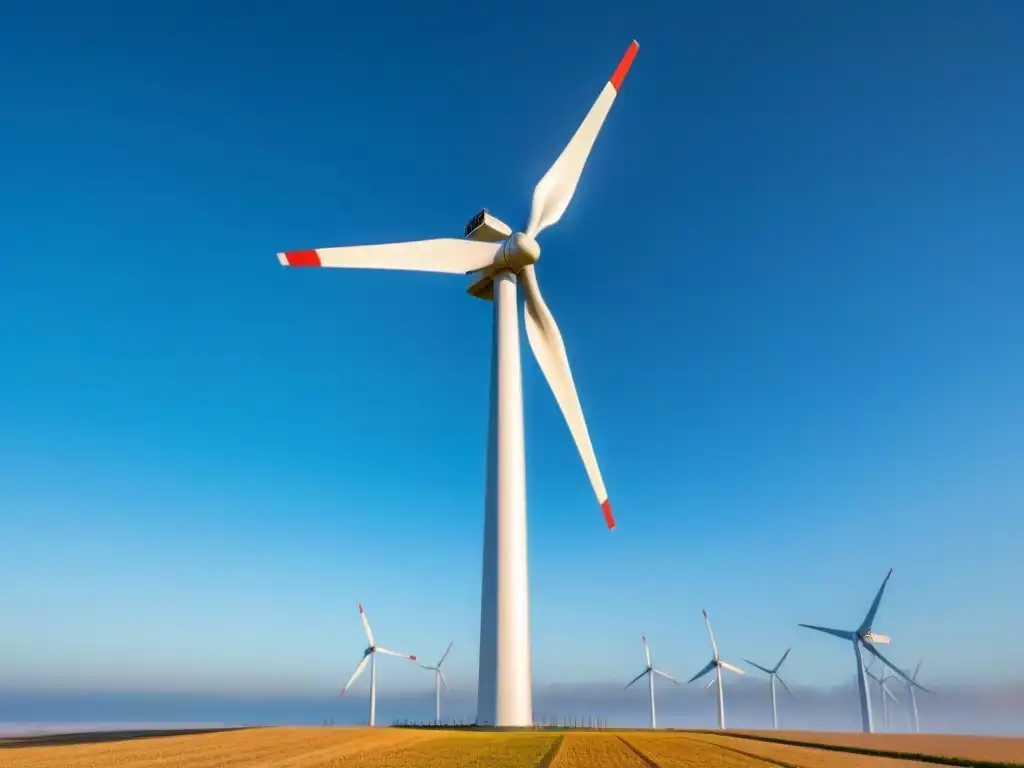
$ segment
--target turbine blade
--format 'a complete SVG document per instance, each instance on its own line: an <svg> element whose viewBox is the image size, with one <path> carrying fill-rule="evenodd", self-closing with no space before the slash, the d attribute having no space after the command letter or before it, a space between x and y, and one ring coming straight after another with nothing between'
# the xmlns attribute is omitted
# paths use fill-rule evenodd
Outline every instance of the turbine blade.
<svg viewBox="0 0 1024 768"><path fill-rule="evenodd" d="M787 649L772 671L773 673L778 671L778 670L782 665L787 658L792 648L787 648Z"/></svg>
<svg viewBox="0 0 1024 768"><path fill-rule="evenodd" d="M778 681L789 694L791 697L796 698L795 696L789 688L781 677L776 674L775 677Z"/></svg>
<svg viewBox="0 0 1024 768"><path fill-rule="evenodd" d="M437 665L438 670L443 663L450 651L452 647L454 641L450 641L445 651Z"/></svg>
<svg viewBox="0 0 1024 768"><path fill-rule="evenodd" d="M534 237L546 228L558 222L570 203L593 145L638 51L639 44L634 40L630 45L611 78L604 87L582 123L554 163L534 189L530 214L525 234Z"/></svg>
<svg viewBox="0 0 1024 768"><path fill-rule="evenodd" d="M700 671L687 681L687 684L691 683L700 678L706 674L710 671L715 668L717 662L713 659L706 664Z"/></svg>
<svg viewBox="0 0 1024 768"><path fill-rule="evenodd" d="M707 627L713 651L713 658L716 662L719 657L718 651L709 618L707 614L706 610L702 609L703 616Z"/></svg>
<svg viewBox="0 0 1024 768"><path fill-rule="evenodd" d="M874 645L868 644L862 644L862 647L866 648L872 655L878 658L881 662L887 666L903 680L908 683L929 693L928 689L922 686L918 683L910 678L880 652L877 649Z"/></svg>
<svg viewBox="0 0 1024 768"><path fill-rule="evenodd" d="M592 486L602 509L607 527L613 529L615 524L607 494L588 431L571 372L562 337L556 323L541 294L532 263L520 271L519 280L524 292L525 306L525 322L529 344L567 423L585 467Z"/></svg>
<svg viewBox="0 0 1024 768"><path fill-rule="evenodd" d="M916 666L912 676L911 677L915 682L918 675L920 671L923 661L919 661Z"/></svg>
<svg viewBox="0 0 1024 768"><path fill-rule="evenodd" d="M890 568L877 593L863 621L858 629L858 634L866 633L870 630L880 605L881 600L888 581L892 574L892 568Z"/></svg>
<svg viewBox="0 0 1024 768"><path fill-rule="evenodd" d="M404 654L396 652L380 647L376 647L376 651L383 654L406 659L412 662L417 662L417 656Z"/></svg>
<svg viewBox="0 0 1024 768"><path fill-rule="evenodd" d="M709 689L716 684L717 680L717 676L713 676L710 680L705 686L705 690Z"/></svg>
<svg viewBox="0 0 1024 768"><path fill-rule="evenodd" d="M437 672L440 677L442 682L447 690L450 692L450 687L442 670L438 667Z"/></svg>
<svg viewBox="0 0 1024 768"><path fill-rule="evenodd" d="M364 630L370 647L374 647L374 641L370 625L360 601L359 603L357 603Z"/></svg>
<svg viewBox="0 0 1024 768"><path fill-rule="evenodd" d="M857 636L855 632L848 631L829 628L814 625L798 624L799 626L821 632L846 640L854 640Z"/></svg>
<svg viewBox="0 0 1024 768"><path fill-rule="evenodd" d="M456 274L467 274L491 265L501 248L500 244L450 238L441 238L428 240L372 245L322 248L310 250L283 252L277 255L282 266L303 267L325 267L403 270Z"/></svg>
<svg viewBox="0 0 1024 768"><path fill-rule="evenodd" d="M438 671L438 668L433 666L429 666L422 664L420 664L421 668L432 671Z"/></svg>
<svg viewBox="0 0 1024 768"><path fill-rule="evenodd" d="M889 697L894 703L899 704L899 700L895 696L889 689L888 687L883 684L882 689L885 695Z"/></svg>
<svg viewBox="0 0 1024 768"><path fill-rule="evenodd" d="M645 635L643 635L642 639L644 646L647 666L649 669L652 667L649 647Z"/></svg>
<svg viewBox="0 0 1024 768"><path fill-rule="evenodd" d="M754 667L770 675L774 673L774 671L766 668L755 663L749 660L744 658L743 661L749 665Z"/></svg>
<svg viewBox="0 0 1024 768"><path fill-rule="evenodd" d="M623 690L627 689L650 672L650 669L646 669L624 686Z"/></svg>
<svg viewBox="0 0 1024 768"><path fill-rule="evenodd" d="M358 678L366 667L370 657L370 653L366 652L357 666L354 672L349 680L341 689L339 696L344 696L345 693Z"/></svg>
<svg viewBox="0 0 1024 768"><path fill-rule="evenodd" d="M679 680L673 677L662 671L652 668L652 672L678 685L680 682Z"/></svg>
<svg viewBox="0 0 1024 768"><path fill-rule="evenodd" d="M720 665L724 668L741 675L746 675L745 671L741 669L726 662L720 662Z"/></svg>

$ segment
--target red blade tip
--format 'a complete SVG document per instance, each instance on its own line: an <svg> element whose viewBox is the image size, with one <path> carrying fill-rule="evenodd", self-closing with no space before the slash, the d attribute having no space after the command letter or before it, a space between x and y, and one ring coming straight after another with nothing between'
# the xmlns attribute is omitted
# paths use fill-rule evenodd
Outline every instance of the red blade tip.
<svg viewBox="0 0 1024 768"><path fill-rule="evenodd" d="M638 41L633 40L611 77L610 82L617 92L621 89L621 85L626 77L639 49Z"/></svg>
<svg viewBox="0 0 1024 768"><path fill-rule="evenodd" d="M417 657L413 655L414 656L410 656L409 659L412 663L413 662L417 661Z"/></svg>
<svg viewBox="0 0 1024 768"><path fill-rule="evenodd" d="M610 530L615 528L615 522L610 503L610 502L607 498L601 505L607 527Z"/></svg>
<svg viewBox="0 0 1024 768"><path fill-rule="evenodd" d="M320 258L315 250L303 250L297 251L285 252L283 255L289 266L313 266L317 267L321 266Z"/></svg>
<svg viewBox="0 0 1024 768"><path fill-rule="evenodd" d="M357 602L358 608L358 609L361 614L364 613L363 608L361 604L361 602L359 602L358 604Z"/></svg>

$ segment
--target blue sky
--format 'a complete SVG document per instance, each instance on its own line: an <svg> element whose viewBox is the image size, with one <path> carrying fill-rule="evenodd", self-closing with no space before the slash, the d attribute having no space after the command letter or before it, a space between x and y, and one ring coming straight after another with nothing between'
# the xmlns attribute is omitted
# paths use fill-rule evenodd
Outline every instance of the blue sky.
<svg viewBox="0 0 1024 768"><path fill-rule="evenodd" d="M799 621L854 628L889 566L896 570L877 622L901 664L924 658L932 680L1001 679L1019 674L1024 434L1024 292L1020 83L1024 74L1020 3L743 3L507 6L370 4L350 13L324 3L51 3L0 9L0 251L0 628L0 687L336 693L364 648L355 602L362 599L382 645L434 659L454 637L449 676L461 688L475 686L490 325L489 306L465 296L465 280L437 275L281 269L276 250L454 236L482 206L516 226L525 218L532 190L584 116L633 36L642 46L563 221L543 234L539 279L562 330L619 527L607 533L565 423L524 345L534 666L537 683L628 681L642 666L641 632L649 635L656 664L682 677L697 671L710 653L699 610L708 607L725 658L771 663L790 644L789 682L843 683L853 664L840 643L795 627ZM381 687L430 687L429 673L383 660ZM964 632L989 659L980 671L947 638Z"/></svg>

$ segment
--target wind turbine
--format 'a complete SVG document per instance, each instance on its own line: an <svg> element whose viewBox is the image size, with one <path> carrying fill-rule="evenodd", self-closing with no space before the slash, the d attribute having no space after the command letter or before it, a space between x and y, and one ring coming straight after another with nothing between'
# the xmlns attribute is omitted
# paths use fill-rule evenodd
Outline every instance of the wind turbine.
<svg viewBox="0 0 1024 768"><path fill-rule="evenodd" d="M759 665L744 658L744 662L768 674L770 678L770 684L772 711L773 729L778 729L776 701L776 688L775 683L777 679L791 696L795 698L792 692L778 674L779 669L787 658L791 649L788 648L774 667L770 669Z"/></svg>
<svg viewBox="0 0 1024 768"><path fill-rule="evenodd" d="M866 671L862 651L862 647L885 664L903 679L909 681L908 677L882 654L874 645L879 644L888 644L892 641L889 636L872 631L872 626L886 586L892 574L892 569L890 568L877 593L864 619L856 630L842 630L813 625L801 624L798 625L834 636L852 643L857 665L857 676L862 722L862 731L868 733L873 732L871 702L868 693Z"/></svg>
<svg viewBox="0 0 1024 768"><path fill-rule="evenodd" d="M625 686L624 691L645 676L647 676L649 684L650 708L651 728L656 729L656 718L654 688L654 675L658 675L676 684L681 684L678 680L662 671L654 668L652 664L649 647L646 640L646 636L642 636L646 658L646 665L645 669Z"/></svg>
<svg viewBox="0 0 1024 768"><path fill-rule="evenodd" d="M745 675L744 671L726 662L720 660L717 646L706 610L701 609L709 633L713 654L712 659L696 674L686 683L690 683L702 677L714 668L716 675L708 684L707 689L717 682L718 688L717 692L718 700L718 729L725 729L724 693L721 669L724 668L741 675Z"/></svg>
<svg viewBox="0 0 1024 768"><path fill-rule="evenodd" d="M450 692L450 688L442 671L441 666L449 653L453 643L452 640L447 647L439 662L434 666L420 665L422 668L435 672L435 723L440 723L440 705L441 695L440 690L442 681L446 689Z"/></svg>
<svg viewBox="0 0 1024 768"><path fill-rule="evenodd" d="M916 702L915 688L920 687L916 680L923 662L919 661L914 670L913 674L909 676L910 682L908 683L904 680L908 690L911 701L913 718L913 727L915 733L920 733L920 728L918 710Z"/></svg>
<svg viewBox="0 0 1024 768"><path fill-rule="evenodd" d="M339 695L344 696L346 692L362 673L368 663L370 667L370 689L368 726L375 727L376 678L375 671L375 660L378 653L406 659L412 662L417 660L417 656L398 653L375 645L371 628L362 606L359 602L358 608L369 646L364 650L363 657L357 666L352 676L341 690Z"/></svg>
<svg viewBox="0 0 1024 768"><path fill-rule="evenodd" d="M890 680L895 676L890 674L883 668L882 672L880 677L872 673L869 668L865 673L878 684L880 691L880 696L883 714L883 724L884 732L889 732L891 729L891 721L888 700L893 702L899 704L898 700L890 690L886 684Z"/></svg>
<svg viewBox="0 0 1024 768"><path fill-rule="evenodd" d="M525 303L525 325L529 345L570 429L609 529L614 528L614 518L572 377L561 333L541 294L534 266L542 252L535 237L560 220L571 200L592 147L639 49L634 39L573 137L535 188L525 231L513 233L509 226L482 210L465 226L465 239L444 238L391 244L325 248L278 253L280 263L287 266L369 268L474 275L469 295L493 302L490 411L485 509L477 724L527 727L533 723L530 650L524 432L517 289L522 287ZM515 110L503 114L515 120Z"/></svg>

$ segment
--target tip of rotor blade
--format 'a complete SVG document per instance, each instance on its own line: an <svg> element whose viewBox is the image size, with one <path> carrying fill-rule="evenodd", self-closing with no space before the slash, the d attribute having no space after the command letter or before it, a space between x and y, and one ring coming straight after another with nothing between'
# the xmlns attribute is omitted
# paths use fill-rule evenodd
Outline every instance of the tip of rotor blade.
<svg viewBox="0 0 1024 768"><path fill-rule="evenodd" d="M707 618L707 614L705 609L702 609L702 613L705 619Z"/></svg>
<svg viewBox="0 0 1024 768"><path fill-rule="evenodd" d="M364 613L364 611L360 601L357 604L360 615Z"/></svg>
<svg viewBox="0 0 1024 768"><path fill-rule="evenodd" d="M644 635L642 635L642 640L645 644L647 642L646 640L646 636Z"/></svg>
<svg viewBox="0 0 1024 768"><path fill-rule="evenodd" d="M342 688L339 694L339 697L343 697L345 695L346 689L344 688Z"/></svg>
<svg viewBox="0 0 1024 768"><path fill-rule="evenodd" d="M637 41L633 40L624 55L613 74L610 81L617 93L620 89L623 82L626 77L639 49L639 45Z"/></svg>
<svg viewBox="0 0 1024 768"><path fill-rule="evenodd" d="M887 574L887 577L885 578L889 578L891 575L893 571L893 568L890 568Z"/></svg>
<svg viewBox="0 0 1024 768"><path fill-rule="evenodd" d="M606 524L608 529L611 530L615 528L615 522L610 503L610 500L606 499L601 505Z"/></svg>
<svg viewBox="0 0 1024 768"><path fill-rule="evenodd" d="M322 265L319 256L315 250L303 250L280 253L278 255L280 263L285 266L313 266L318 267Z"/></svg>
<svg viewBox="0 0 1024 768"><path fill-rule="evenodd" d="M411 662L415 662L417 661L417 657L414 655L408 657Z"/></svg>

